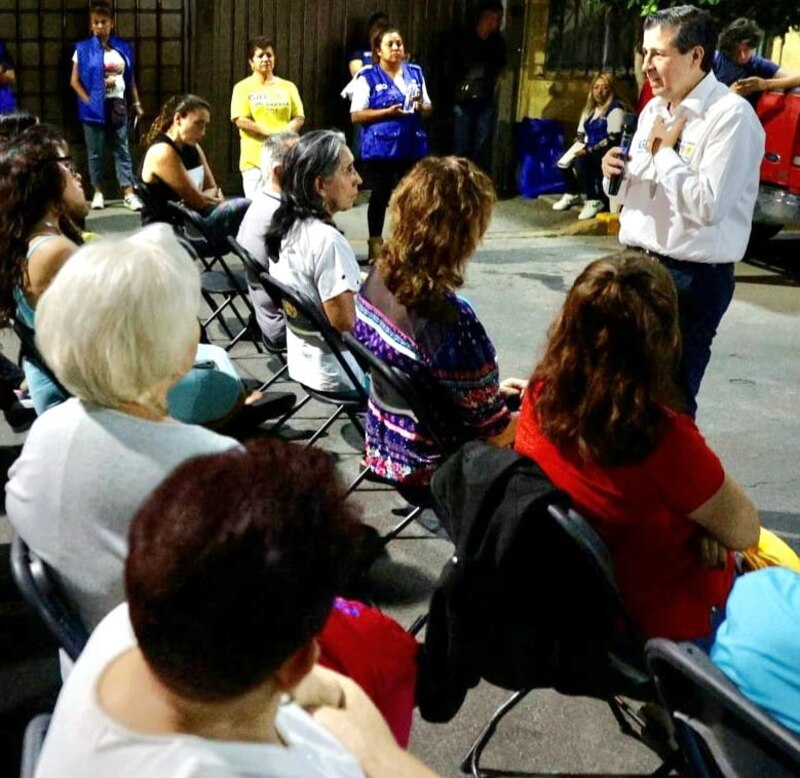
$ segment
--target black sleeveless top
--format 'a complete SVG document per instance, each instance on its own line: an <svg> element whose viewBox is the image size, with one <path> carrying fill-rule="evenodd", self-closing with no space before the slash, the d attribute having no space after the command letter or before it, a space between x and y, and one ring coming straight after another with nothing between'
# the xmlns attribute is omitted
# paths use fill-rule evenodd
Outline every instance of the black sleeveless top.
<svg viewBox="0 0 800 778"><path fill-rule="evenodd" d="M142 224L146 225L156 222L166 222L171 223L176 220L167 207L167 202L177 202L181 200L180 196L166 183L154 175L152 182L148 183L143 181L140 170L140 179L144 192L142 216ZM186 145L180 147L167 135L163 133L155 138L151 146L161 143L166 143L176 151L185 169L189 172L198 168L202 168L200 153L196 146Z"/></svg>

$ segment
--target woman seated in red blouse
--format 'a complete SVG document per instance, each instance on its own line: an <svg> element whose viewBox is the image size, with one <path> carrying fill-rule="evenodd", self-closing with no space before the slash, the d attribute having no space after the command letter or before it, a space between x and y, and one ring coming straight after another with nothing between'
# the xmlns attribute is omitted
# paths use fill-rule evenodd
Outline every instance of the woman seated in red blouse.
<svg viewBox="0 0 800 778"><path fill-rule="evenodd" d="M723 468L689 416L683 412L675 378L680 347L675 290L667 269L635 249L591 263L578 278L550 331L544 356L535 368L521 410L516 442L517 451L534 459L556 486L570 494L576 509L592 522L612 554L618 584L626 605L646 637L661 636L677 640L708 639L716 625L714 613L723 610L734 576L731 552L756 545L760 533L757 507Z"/></svg>

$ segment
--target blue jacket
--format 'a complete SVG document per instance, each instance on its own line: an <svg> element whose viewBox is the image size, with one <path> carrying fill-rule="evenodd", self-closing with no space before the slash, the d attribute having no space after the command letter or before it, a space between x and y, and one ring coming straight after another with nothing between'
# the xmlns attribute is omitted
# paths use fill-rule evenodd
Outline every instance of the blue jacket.
<svg viewBox="0 0 800 778"><path fill-rule="evenodd" d="M0 86L0 113L8 113L13 112L16 108L16 102L12 86L10 85ZM11 59L8 55L6 49L5 42L0 39L0 62L7 67L13 66Z"/></svg>
<svg viewBox="0 0 800 778"><path fill-rule="evenodd" d="M384 159L410 159L414 160L424 157L428 152L427 138L418 112L402 114L390 119L376 121L363 127L361 154L363 160ZM405 96L386 72L378 65L364 67L358 74L367 81L370 88L369 109L382 109L404 102ZM403 77L407 86L415 82L421 93L424 77L421 68L417 65L402 63Z"/></svg>
<svg viewBox="0 0 800 778"><path fill-rule="evenodd" d="M103 46L97 38L93 36L75 44L78 57L78 74L81 82L89 95L88 105L78 98L78 115L81 122L92 124L105 124L105 80L103 56ZM125 62L125 68L123 76L125 84L125 99L130 102L133 82L133 53L131 45L127 42L112 36L109 40L109 45L119 53Z"/></svg>

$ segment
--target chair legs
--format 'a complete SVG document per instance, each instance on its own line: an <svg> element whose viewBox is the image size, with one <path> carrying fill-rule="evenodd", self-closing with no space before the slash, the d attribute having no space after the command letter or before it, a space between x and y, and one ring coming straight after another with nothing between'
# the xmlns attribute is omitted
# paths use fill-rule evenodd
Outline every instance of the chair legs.
<svg viewBox="0 0 800 778"><path fill-rule="evenodd" d="M461 771L476 778L482 778L479 765L482 754L495 732L500 721L526 697L530 690L522 690L514 693L497 709L466 755L461 765Z"/></svg>

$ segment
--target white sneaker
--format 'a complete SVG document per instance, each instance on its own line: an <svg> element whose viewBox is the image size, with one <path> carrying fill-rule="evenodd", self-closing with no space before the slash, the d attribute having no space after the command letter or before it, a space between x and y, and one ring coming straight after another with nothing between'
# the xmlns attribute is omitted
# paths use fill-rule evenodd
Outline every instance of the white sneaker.
<svg viewBox="0 0 800 778"><path fill-rule="evenodd" d="M579 203L582 197L578 194L565 193L551 208L555 211L563 211L569 209L571 206Z"/></svg>
<svg viewBox="0 0 800 778"><path fill-rule="evenodd" d="M604 208L604 203L600 200L587 200L577 219L580 220L587 220L595 218Z"/></svg>
<svg viewBox="0 0 800 778"><path fill-rule="evenodd" d="M130 210L136 212L140 212L143 208L143 204L139 198L135 193L130 193L132 194L125 195L123 199L124 205Z"/></svg>
<svg viewBox="0 0 800 778"><path fill-rule="evenodd" d="M91 204L91 209L96 210L100 210L105 208L105 203L103 194L100 192L96 192L93 197Z"/></svg>

